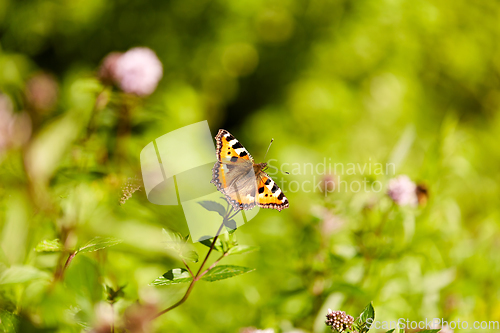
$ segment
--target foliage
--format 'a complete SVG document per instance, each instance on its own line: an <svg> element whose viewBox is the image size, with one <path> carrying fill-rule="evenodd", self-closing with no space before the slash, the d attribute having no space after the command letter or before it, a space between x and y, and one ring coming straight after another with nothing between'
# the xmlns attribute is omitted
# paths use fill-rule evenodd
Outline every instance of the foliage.
<svg viewBox="0 0 500 333"><path fill-rule="evenodd" d="M107 324L103 308L121 320L115 330L131 330L131 313L157 314L180 302L200 269L199 279L183 304L151 320L151 332L237 332L244 327L272 328L277 332L327 333L324 320L328 307L355 314L372 300L379 320L438 318L471 322L499 319L500 233L500 173L500 60L498 51L500 6L497 2L333 0L245 1L112 1L100 0L55 2L0 0L0 111L0 191L0 332L79 332ZM139 156L145 145L166 133L206 119L214 136L219 128L229 129L260 163L271 138L275 139L267 156L270 174L290 200L290 208L280 212L261 209L256 217L238 229L201 242L192 241L181 206L151 205L142 184ZM151 48L163 65L163 77L154 93L146 98L128 94L102 79L101 62L111 52L124 52L139 45ZM406 174L419 191L419 205L398 205L386 193L391 179ZM225 217L225 206L203 201L209 215ZM377 164L392 164L395 172L377 172ZM356 325L373 315L365 310Z"/></svg>

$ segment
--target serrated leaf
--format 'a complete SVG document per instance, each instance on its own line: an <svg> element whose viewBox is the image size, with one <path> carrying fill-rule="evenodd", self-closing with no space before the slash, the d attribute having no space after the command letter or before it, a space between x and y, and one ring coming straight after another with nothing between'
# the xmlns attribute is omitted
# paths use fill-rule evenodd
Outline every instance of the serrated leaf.
<svg viewBox="0 0 500 333"><path fill-rule="evenodd" d="M23 283L37 279L47 279L51 276L46 272L42 271L32 266L12 266L4 271L0 276L0 285L6 284Z"/></svg>
<svg viewBox="0 0 500 333"><path fill-rule="evenodd" d="M228 252L229 255L238 254L242 254L251 252L255 251L259 249L260 248L256 246L242 245L237 245L237 246L230 248Z"/></svg>
<svg viewBox="0 0 500 333"><path fill-rule="evenodd" d="M174 250L178 254L180 255L184 246L185 242L185 241L181 234L177 232L171 231L164 229L162 229L162 233L165 239L166 248L169 249Z"/></svg>
<svg viewBox="0 0 500 333"><path fill-rule="evenodd" d="M199 259L198 255L196 251L190 250L186 243L189 236L183 237L180 233L166 230L167 229L162 229L162 232L166 241L166 248L175 251L180 258L191 261L196 263Z"/></svg>
<svg viewBox="0 0 500 333"><path fill-rule="evenodd" d="M209 211L213 211L218 213L221 217L224 217L226 214L226 209L220 204L216 202L212 201L199 201L198 203L204 208Z"/></svg>
<svg viewBox="0 0 500 333"><path fill-rule="evenodd" d="M229 278L256 270L254 268L250 268L238 266L230 265L221 265L213 268L207 274L202 277L202 280L212 282L221 280Z"/></svg>
<svg viewBox="0 0 500 333"><path fill-rule="evenodd" d="M162 231L162 233L167 242L183 243L185 240L181 235L180 233L168 230L167 230L163 228Z"/></svg>
<svg viewBox="0 0 500 333"><path fill-rule="evenodd" d="M91 240L86 244L78 249L79 254L80 253L85 253L92 252L104 249L108 247L116 245L122 242L123 241L118 239L107 237L95 237L95 238Z"/></svg>
<svg viewBox="0 0 500 333"><path fill-rule="evenodd" d="M356 320L355 325L358 329L359 333L364 333L368 332L374 320L375 314L375 312L371 302L365 307L365 308L360 315Z"/></svg>
<svg viewBox="0 0 500 333"><path fill-rule="evenodd" d="M190 251L185 251L180 254L180 257L186 260L188 260L195 263L198 262L199 258L198 254L197 252L193 250L188 250Z"/></svg>
<svg viewBox="0 0 500 333"><path fill-rule="evenodd" d="M192 281L192 278L190 274L186 269L181 268L178 268L170 270L163 275L156 279L151 283L151 285L158 286L171 285L183 283L188 283Z"/></svg>
<svg viewBox="0 0 500 333"><path fill-rule="evenodd" d="M36 252L58 252L63 250L63 246L60 242L58 238L53 240L44 240L42 241L38 244L37 245L35 249Z"/></svg>

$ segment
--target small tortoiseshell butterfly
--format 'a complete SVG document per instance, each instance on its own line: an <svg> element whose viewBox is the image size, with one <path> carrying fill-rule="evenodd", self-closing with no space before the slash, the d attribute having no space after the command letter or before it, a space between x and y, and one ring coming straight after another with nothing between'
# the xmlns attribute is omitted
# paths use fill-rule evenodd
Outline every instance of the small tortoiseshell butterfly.
<svg viewBox="0 0 500 333"><path fill-rule="evenodd" d="M221 193L225 194L229 203L237 210L243 209L248 210L254 208L257 204L262 208L270 208L280 210L290 207L288 200L282 191L276 184L264 171L268 163L263 163L255 164L253 158L237 139L226 130L220 129L216 137L217 149L216 155L218 160L212 169L213 175L212 182Z"/></svg>

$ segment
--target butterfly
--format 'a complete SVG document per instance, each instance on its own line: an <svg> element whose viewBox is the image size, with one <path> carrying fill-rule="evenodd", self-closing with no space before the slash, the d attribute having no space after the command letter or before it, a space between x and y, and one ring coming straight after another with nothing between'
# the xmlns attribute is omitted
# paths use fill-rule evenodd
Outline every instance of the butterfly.
<svg viewBox="0 0 500 333"><path fill-rule="evenodd" d="M220 129L216 137L217 150L216 153L217 161L212 170L212 178L211 182L216 186L219 191L225 195L229 203L237 210L243 209L248 210L254 208L257 204L262 208L270 208L280 210L290 207L288 200L282 191L277 185L263 170L267 167L267 163L260 163L256 164L250 154L236 138L226 130Z"/></svg>

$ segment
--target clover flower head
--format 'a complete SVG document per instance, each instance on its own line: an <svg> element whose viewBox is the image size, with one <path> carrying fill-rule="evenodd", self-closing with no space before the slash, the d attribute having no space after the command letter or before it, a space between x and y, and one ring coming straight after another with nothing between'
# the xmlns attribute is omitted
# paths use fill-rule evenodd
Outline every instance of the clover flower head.
<svg viewBox="0 0 500 333"><path fill-rule="evenodd" d="M113 71L112 76L120 88L125 92L142 96L147 96L154 92L163 74L163 68L161 63L157 56L151 49L144 47L136 47L118 56L115 53L114 58L109 59L109 65Z"/></svg>
<svg viewBox="0 0 500 333"><path fill-rule="evenodd" d="M400 176L389 181L388 190L388 194L395 203L401 206L406 206L406 205L414 207L418 205L417 188L415 183L411 181L409 177L405 175Z"/></svg>
<svg viewBox="0 0 500 333"><path fill-rule="evenodd" d="M341 333L349 329L352 329L352 325L355 319L350 315L347 314L343 311L333 311L330 309L328 309L328 313L326 316L326 322L325 320L326 325L330 326L333 332Z"/></svg>

